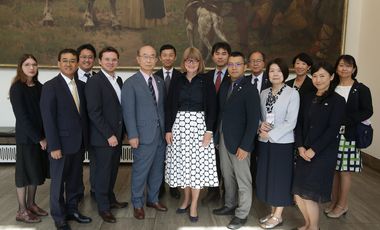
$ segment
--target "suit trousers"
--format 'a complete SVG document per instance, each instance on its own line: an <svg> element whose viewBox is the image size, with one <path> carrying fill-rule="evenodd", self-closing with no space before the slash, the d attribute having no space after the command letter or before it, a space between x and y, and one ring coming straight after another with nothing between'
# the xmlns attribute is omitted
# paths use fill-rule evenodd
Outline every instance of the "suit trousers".
<svg viewBox="0 0 380 230"><path fill-rule="evenodd" d="M95 158L95 162L101 162L101 167L95 167L95 181L96 179L95 188L95 196L98 207L98 212L110 211L110 204L115 202L116 198L113 190L115 185L119 166L120 162L120 158L122 147L120 144L115 147L106 147L92 146L93 152L92 158Z"/></svg>
<svg viewBox="0 0 380 230"><path fill-rule="evenodd" d="M147 202L152 203L158 202L158 197L159 191L163 178L164 164L166 144L162 135L161 130L159 126L157 126L156 135L152 143L148 144L140 144L137 149L133 149L132 181L132 195L131 200L134 208L140 208L144 206L144 194L145 186L147 186Z"/></svg>
<svg viewBox="0 0 380 230"><path fill-rule="evenodd" d="M225 189L225 206L229 208L237 207L235 211L235 216L242 219L246 219L249 214L252 202L252 179L250 169L250 154L243 160L238 160L235 154L230 153L226 148L223 133L220 133L219 153L220 155L221 169L224 181Z"/></svg>
<svg viewBox="0 0 380 230"><path fill-rule="evenodd" d="M78 211L78 202L80 198L81 190L81 186L83 183L83 177L81 177L83 174L83 160L84 149L81 149L78 153L72 154L63 154L62 158L58 159L53 159L49 153L50 167L51 180L50 191L50 205L51 215L55 222L60 222L65 220L66 215Z"/></svg>

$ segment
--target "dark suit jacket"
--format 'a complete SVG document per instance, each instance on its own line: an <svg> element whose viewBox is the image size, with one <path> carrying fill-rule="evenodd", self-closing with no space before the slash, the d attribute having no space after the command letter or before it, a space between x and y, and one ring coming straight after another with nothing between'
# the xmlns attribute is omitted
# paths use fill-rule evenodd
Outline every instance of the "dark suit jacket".
<svg viewBox="0 0 380 230"><path fill-rule="evenodd" d="M174 67L173 70L173 74L172 72L171 83L173 80L174 79L182 75L182 73L176 69ZM163 69L161 67L161 69L155 72L154 75L157 75L160 79L164 81L165 80L164 75ZM168 92L169 90L170 89L166 89L165 87L165 91Z"/></svg>
<svg viewBox="0 0 380 230"><path fill-rule="evenodd" d="M304 96L305 95L311 93L315 93L316 91L316 89L313 84L311 78L307 75L303 83L298 91L300 96L301 101ZM291 87L293 87L295 79L290 79L292 80L286 81L286 84Z"/></svg>
<svg viewBox="0 0 380 230"><path fill-rule="evenodd" d="M214 81L213 81L216 69L214 69L209 71L204 75L208 78L214 83ZM226 71L223 77L223 79L221 83L221 85L225 82L227 81L228 83L229 76L228 71Z"/></svg>
<svg viewBox="0 0 380 230"><path fill-rule="evenodd" d="M264 70L263 74L261 88L259 94L265 89L266 89L272 86L271 81L270 83L269 78L266 70L265 72ZM246 76L249 77L253 78L253 77L252 73L251 75Z"/></svg>
<svg viewBox="0 0 380 230"><path fill-rule="evenodd" d="M80 101L80 114L78 111L68 85L61 74L46 82L42 88L42 91L40 104L44 128L48 145L48 151L51 152L51 151L61 149L63 154L73 154L78 152L83 147L87 148L88 140L88 132L86 102L84 92L84 83L76 79L75 81L77 86L78 94Z"/></svg>
<svg viewBox="0 0 380 230"><path fill-rule="evenodd" d="M36 82L33 91L37 93L37 95L31 95L31 89L24 83L18 81L11 86L10 93L10 99L16 120L16 144L39 144L40 141L44 139L45 135L44 136L43 126L39 103L41 94L42 86L41 82Z"/></svg>
<svg viewBox="0 0 380 230"><path fill-rule="evenodd" d="M90 121L90 145L97 146L108 147L109 145L107 139L114 135L117 137L119 144L122 141L124 132L123 116L122 111L121 104L113 87L103 72L101 70L87 81L85 93L86 93L88 114ZM122 79L117 76L117 81L120 87L122 87Z"/></svg>
<svg viewBox="0 0 380 230"><path fill-rule="evenodd" d="M348 99L346 103L346 109L345 116L343 120L343 125L345 125L345 133L344 135L347 140L355 140L355 133L356 127L358 123L368 119L372 116L373 112L371 93L368 87L361 83L355 81L349 93Z"/></svg>
<svg viewBox="0 0 380 230"><path fill-rule="evenodd" d="M260 117L260 98L257 90L251 83L251 77L243 77L239 84L235 87L232 93L228 99L227 98L228 91L230 90L231 85L231 81L230 79L222 84L219 94L219 118L218 125L219 129L223 134L226 147L230 153L235 154L238 148L240 148L251 153L254 148L254 144ZM222 125L222 130L220 130L220 125Z"/></svg>
<svg viewBox="0 0 380 230"><path fill-rule="evenodd" d="M345 109L345 99L336 93L334 92L319 102L314 102L315 94L307 94L301 102L300 110L298 115L297 124L295 131L296 143L296 147L312 148L316 155L316 156L322 154L327 150L333 150L337 148L338 144L338 135ZM317 105L311 110L313 104ZM331 151L327 151L328 154Z"/></svg>

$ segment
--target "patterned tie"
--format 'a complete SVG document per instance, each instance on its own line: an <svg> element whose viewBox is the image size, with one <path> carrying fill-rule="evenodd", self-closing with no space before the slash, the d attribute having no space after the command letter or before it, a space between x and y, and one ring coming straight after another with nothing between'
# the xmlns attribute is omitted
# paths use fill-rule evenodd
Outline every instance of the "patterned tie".
<svg viewBox="0 0 380 230"><path fill-rule="evenodd" d="M216 92L218 92L221 84L221 77L222 71L218 71L217 73L217 77L215 82L215 86Z"/></svg>
<svg viewBox="0 0 380 230"><path fill-rule="evenodd" d="M70 83L72 87L70 89L72 95L76 106L79 113L80 111L80 105L78 93L76 84L74 79L70 81Z"/></svg>
<svg viewBox="0 0 380 230"><path fill-rule="evenodd" d="M254 83L253 85L256 89L258 85L258 80L257 76L254 80ZM259 89L258 91L260 92Z"/></svg>
<svg viewBox="0 0 380 230"><path fill-rule="evenodd" d="M168 71L167 70L165 78L165 82L166 92L168 92L170 85L170 80L171 82L170 76L170 72Z"/></svg>
<svg viewBox="0 0 380 230"><path fill-rule="evenodd" d="M153 86L152 81L153 80L152 77L149 77L148 82L149 89L151 93L155 103L156 105L157 103L155 91Z"/></svg>

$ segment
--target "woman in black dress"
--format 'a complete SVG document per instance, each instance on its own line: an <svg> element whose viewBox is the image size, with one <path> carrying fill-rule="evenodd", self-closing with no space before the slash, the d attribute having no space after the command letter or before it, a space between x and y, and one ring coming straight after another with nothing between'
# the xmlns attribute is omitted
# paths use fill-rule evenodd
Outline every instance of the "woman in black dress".
<svg viewBox="0 0 380 230"><path fill-rule="evenodd" d="M38 80L38 70L36 58L30 54L24 54L21 58L18 64L16 77L13 79L10 90L10 99L16 119L16 162L15 179L19 209L16 216L16 220L28 223L41 222L40 216L45 216L49 214L35 204L35 198L37 186L43 184L48 174L47 157L46 149L47 143L44 135L39 103L41 93L42 85Z"/></svg>
<svg viewBox="0 0 380 230"><path fill-rule="evenodd" d="M296 134L296 145L299 155L297 159L296 164L293 186L293 192L297 204L305 220L305 225L298 229L307 230L317 230L319 227L319 203L324 203L330 201L330 197L332 186L334 171L336 163L338 146L338 134L344 113L345 105L344 98L334 92L334 87L330 85L333 78L334 68L328 63L322 62L312 67L312 81L317 90L316 94L309 94L305 96L301 103L295 134Z"/></svg>
<svg viewBox="0 0 380 230"><path fill-rule="evenodd" d="M181 76L173 79L170 85L165 111L166 141L168 143L166 156L165 179L166 183L171 187L180 187L184 189L184 199L177 211L178 214L185 213L189 207L190 209L189 217L192 222L198 221L197 207L200 190L204 187L218 187L218 180L216 166L215 150L212 135L216 119L216 94L214 85L211 79L207 78L202 74L204 70L204 64L202 56L198 49L192 47L185 50L182 58L181 67L185 73Z"/></svg>
<svg viewBox="0 0 380 230"><path fill-rule="evenodd" d="M338 218L348 212L348 196L351 184L351 174L357 172L361 172L362 168L362 161L360 149L356 145L355 140L356 126L362 122L369 125L368 119L372 116L373 112L371 93L368 87L356 80L356 77L358 70L355 59L350 55L341 55L338 59L335 66L335 73L337 85L335 91L346 99L346 108L345 115L341 129L340 138L340 143L336 168L334 179L331 204L324 210L328 217L333 218Z"/></svg>
<svg viewBox="0 0 380 230"><path fill-rule="evenodd" d="M296 76L295 78L290 80L286 82L287 85L294 88L299 91L300 97L302 99L304 95L316 91L316 89L313 84L311 79L307 74L313 64L312 58L307 54L305 53L300 53L294 57L293 60L293 65Z"/></svg>

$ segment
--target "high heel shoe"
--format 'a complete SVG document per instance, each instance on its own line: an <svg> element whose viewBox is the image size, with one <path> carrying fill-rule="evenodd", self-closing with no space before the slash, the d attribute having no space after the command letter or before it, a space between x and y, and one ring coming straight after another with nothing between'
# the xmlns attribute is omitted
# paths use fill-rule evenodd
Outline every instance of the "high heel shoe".
<svg viewBox="0 0 380 230"><path fill-rule="evenodd" d="M186 208L182 209L183 208L177 208L176 212L177 214L181 214L186 213L189 208L190 208L190 203Z"/></svg>
<svg viewBox="0 0 380 230"><path fill-rule="evenodd" d="M331 204L322 211L326 214L327 214L331 212L335 207L335 205L331 205Z"/></svg>
<svg viewBox="0 0 380 230"><path fill-rule="evenodd" d="M340 212L335 213L334 211L329 212L327 215L327 217L335 219L341 218L339 217L344 216L346 215L348 211L348 207L344 208L339 205L336 205L335 210L336 208L340 209Z"/></svg>

